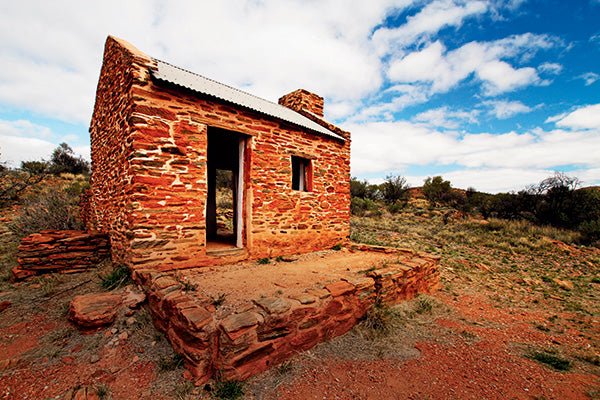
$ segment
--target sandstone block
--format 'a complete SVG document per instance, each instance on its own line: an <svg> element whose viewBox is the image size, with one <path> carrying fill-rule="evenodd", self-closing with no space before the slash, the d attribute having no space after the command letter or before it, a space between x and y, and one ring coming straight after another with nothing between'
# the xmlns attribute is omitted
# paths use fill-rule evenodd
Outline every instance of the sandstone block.
<svg viewBox="0 0 600 400"><path fill-rule="evenodd" d="M91 293L93 294L79 295L74 297L70 304L69 311L69 319L77 325L83 328L96 328L110 324L115 320L122 298L120 294L102 293Z"/></svg>
<svg viewBox="0 0 600 400"><path fill-rule="evenodd" d="M263 298L260 298L254 301L255 303L266 311L270 314L281 314L287 312L291 307L290 302L285 299L278 297L267 297Z"/></svg>

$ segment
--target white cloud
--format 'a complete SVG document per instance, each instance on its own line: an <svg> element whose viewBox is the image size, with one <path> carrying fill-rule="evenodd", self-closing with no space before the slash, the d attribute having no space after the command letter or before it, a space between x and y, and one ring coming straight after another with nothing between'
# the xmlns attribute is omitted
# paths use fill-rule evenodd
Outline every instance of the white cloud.
<svg viewBox="0 0 600 400"><path fill-rule="evenodd" d="M482 105L490 107L489 114L493 115L499 119L506 119L518 114L531 112L532 108L526 105L519 101L495 100L488 101L484 101Z"/></svg>
<svg viewBox="0 0 600 400"><path fill-rule="evenodd" d="M557 126L573 129L593 129L600 130L600 104L595 104L581 107L565 115L551 117L545 122L556 122ZM596 153L597 156L600 153Z"/></svg>
<svg viewBox="0 0 600 400"><path fill-rule="evenodd" d="M451 182L453 187L465 189L472 187L479 191L490 193L517 191L523 189L532 184L537 183L553 174L555 170L549 169L531 169L509 168L475 168L471 169L463 169L453 170L443 173L443 177ZM421 186L426 176L409 176L406 180L413 186Z"/></svg>
<svg viewBox="0 0 600 400"><path fill-rule="evenodd" d="M425 125L435 127L451 129L456 129L465 123L469 123L474 124L478 123L477 117L479 113L479 110L464 111L465 110L452 110L445 106L439 108L431 109L418 114L413 119L414 122L425 124Z"/></svg>
<svg viewBox="0 0 600 400"><path fill-rule="evenodd" d="M424 7L416 14L407 18L406 23L396 28L380 28L373 35L373 40L380 55L400 50L409 45L425 39L434 34L447 27L457 27L461 26L464 20L469 17L485 13L488 9L489 5L487 1L467 1L437 0L428 4Z"/></svg>
<svg viewBox="0 0 600 400"><path fill-rule="evenodd" d="M40 138L50 138L52 135L52 131L48 127L33 123L31 121L19 119L21 120L0 120L0 135L5 136L31 137Z"/></svg>
<svg viewBox="0 0 600 400"><path fill-rule="evenodd" d="M555 63L545 62L538 67L538 71L549 74L553 75L557 75L561 73L563 69L562 65Z"/></svg>
<svg viewBox="0 0 600 400"><path fill-rule="evenodd" d="M0 120L0 161L7 162L10 167L18 167L22 161L27 161L45 159L49 159L52 152L60 143L65 141L70 143L77 142L76 138L69 135L58 135L49 128L45 126L33 123L27 120ZM76 145L72 148L76 154L80 155L89 160L90 158L90 150L88 145Z"/></svg>
<svg viewBox="0 0 600 400"><path fill-rule="evenodd" d="M430 91L429 96L436 93L443 93L453 88L473 74L477 76L483 83L483 91L485 95L491 96L515 90L533 84L544 84L533 67L515 68L503 59L517 58L523 61L530 59L539 49L547 49L557 45L558 41L546 35L536 35L528 33L490 42L471 42L451 51L447 51L446 47L439 41L434 42L422 49L391 61L387 74L391 81L405 84L422 83L429 85Z"/></svg>
<svg viewBox="0 0 600 400"><path fill-rule="evenodd" d="M370 2L333 0L314 2L309 7L302 0L276 1L233 0L226 2L201 2L187 0L167 5L158 0L148 1L139 0L125 1L109 0L93 3L58 0L52 2L24 1L2 3L0 15L0 103L66 121L87 125L90 118L105 38L109 33L124 38L149 54L232 85L245 88L258 95L274 100L286 93L301 87L314 91L337 103L357 100L376 91L382 83L381 62L370 42L370 33L389 13L400 10L413 1L375 0Z"/></svg>
<svg viewBox="0 0 600 400"><path fill-rule="evenodd" d="M7 163L10 167L18 167L22 161L28 161L44 159L48 159L56 145L46 140L37 138L29 137L11 136L0 134L0 139L2 143L0 147L0 160Z"/></svg>
<svg viewBox="0 0 600 400"><path fill-rule="evenodd" d="M454 131L441 131L419 123L401 122L371 122L360 124L350 124L344 127L353 133L352 162L352 175L363 176L376 174L383 176L390 171L403 171L410 165L438 165L459 165L465 170L476 170L551 171L563 165L580 164L582 170L600 168L600 128L593 130L563 130L559 129L547 131L536 129L524 133L508 132L502 134L476 133L460 134ZM492 181L486 191L496 185L496 190L506 190L502 183L503 176L499 176L497 182ZM520 186L515 185L511 187L517 190Z"/></svg>
<svg viewBox="0 0 600 400"><path fill-rule="evenodd" d="M583 80L585 85L589 86L593 84L600 79L600 75L593 72L587 72L576 77Z"/></svg>

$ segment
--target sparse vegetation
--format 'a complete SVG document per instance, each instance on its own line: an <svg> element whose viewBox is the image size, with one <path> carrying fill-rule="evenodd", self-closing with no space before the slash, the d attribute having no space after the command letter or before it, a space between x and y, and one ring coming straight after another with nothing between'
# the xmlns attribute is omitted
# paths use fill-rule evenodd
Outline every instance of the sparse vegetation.
<svg viewBox="0 0 600 400"><path fill-rule="evenodd" d="M226 299L227 294L225 293L220 293L218 296L214 297L212 301L212 305L218 308L224 304Z"/></svg>
<svg viewBox="0 0 600 400"><path fill-rule="evenodd" d="M263 265L268 264L272 263L271 262L270 258L261 258L257 260L257 263Z"/></svg>
<svg viewBox="0 0 600 400"><path fill-rule="evenodd" d="M214 393L214 397L218 399L227 400L233 400L241 398L244 395L243 384L237 381L220 381L216 383Z"/></svg>
<svg viewBox="0 0 600 400"><path fill-rule="evenodd" d="M132 282L131 276L131 272L127 266L123 265L116 265L111 272L101 278L101 285L104 289L109 290L113 290L120 287L124 286Z"/></svg>
<svg viewBox="0 0 600 400"><path fill-rule="evenodd" d="M96 387L96 393L99 399L102 400L109 399L110 397L110 388L104 384L101 384Z"/></svg>
<svg viewBox="0 0 600 400"><path fill-rule="evenodd" d="M569 360L547 351L534 351L527 356L534 360L549 366L559 371L568 371L571 367L571 363Z"/></svg>
<svg viewBox="0 0 600 400"><path fill-rule="evenodd" d="M159 370L163 372L175 370L183 366L183 358L180 354L175 354L170 357L162 357L158 362Z"/></svg>

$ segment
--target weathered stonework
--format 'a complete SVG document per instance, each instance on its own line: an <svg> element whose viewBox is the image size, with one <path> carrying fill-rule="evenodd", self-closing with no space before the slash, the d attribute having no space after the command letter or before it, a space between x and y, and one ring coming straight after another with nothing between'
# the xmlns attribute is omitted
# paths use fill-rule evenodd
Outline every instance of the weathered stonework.
<svg viewBox="0 0 600 400"><path fill-rule="evenodd" d="M289 95L289 107L342 136L345 140L325 136L236 105L152 79L151 72L157 62L121 40L109 37L107 41L91 127L92 166L92 185L89 228L109 233L114 260L134 267L169 269L215 265L248 258L259 258L308 252L347 242L349 235L350 134L322 120L322 98L304 91L293 92ZM243 251L228 256L214 257L206 251L207 145L209 128L219 128L245 135L245 185L243 193ZM291 190L291 155L309 158L312 164L312 192Z"/></svg>
<svg viewBox="0 0 600 400"><path fill-rule="evenodd" d="M99 262L109 256L108 238L105 234L94 232L87 232L75 230L46 230L28 236L22 239L18 249L17 256L18 266L12 269L13 275L16 279L23 279L34 275L51 272L66 273L82 272L96 267Z"/></svg>
<svg viewBox="0 0 600 400"><path fill-rule="evenodd" d="M246 290L236 302L228 296L226 300L234 302L232 307L219 307L213 298L195 290L190 291L177 273L141 269L135 270L135 277L148 291L149 306L156 327L164 332L177 353L182 355L188 372L198 385L218 375L220 379L243 380L283 361L322 342L346 333L376 304L392 305L413 298L420 293L431 293L439 287L438 258L424 254L401 250L383 249L393 255L367 270L347 263L339 277L320 277L303 287L283 288L270 297ZM208 279L214 282L219 279L219 271L203 273L213 277ZM366 246L359 253L368 253ZM282 274L282 283L287 282ZM279 270L287 268L279 265Z"/></svg>

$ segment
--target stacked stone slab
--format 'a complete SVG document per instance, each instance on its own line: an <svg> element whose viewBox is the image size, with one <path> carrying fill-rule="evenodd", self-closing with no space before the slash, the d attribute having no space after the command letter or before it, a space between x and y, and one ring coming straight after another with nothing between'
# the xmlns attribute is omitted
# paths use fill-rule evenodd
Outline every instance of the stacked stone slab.
<svg viewBox="0 0 600 400"><path fill-rule="evenodd" d="M17 279L41 273L50 272L70 273L83 271L94 267L102 260L110 255L107 235L96 232L88 232L76 230L45 230L23 238L18 248L18 267L13 269L13 274Z"/></svg>
<svg viewBox="0 0 600 400"><path fill-rule="evenodd" d="M249 300L235 310L225 312L214 306L214 301L195 292L186 292L185 287L173 275L149 270L137 270L135 276L148 290L148 301L156 326L167 335L176 352L184 357L186 368L197 383L202 383L218 374L221 379L233 379L242 380L258 373L320 343L347 332L377 303L394 304L413 297L420 293L430 293L439 287L438 258L423 256L409 258L405 261L361 274L350 274L347 278L319 287L308 288L300 295L253 298L249 293Z"/></svg>

